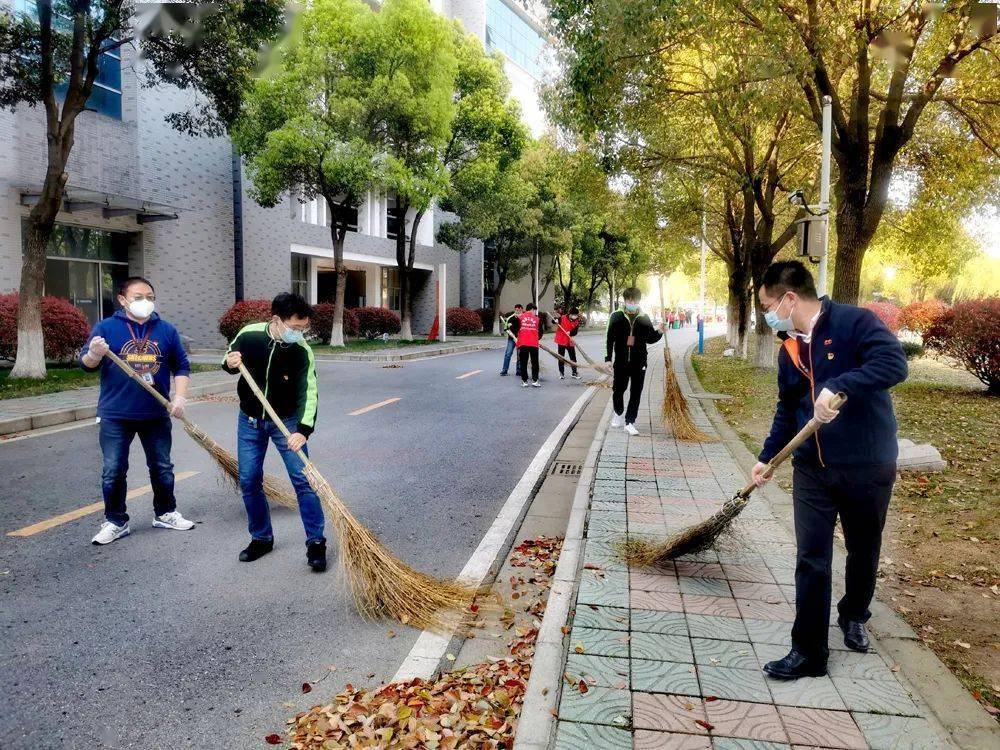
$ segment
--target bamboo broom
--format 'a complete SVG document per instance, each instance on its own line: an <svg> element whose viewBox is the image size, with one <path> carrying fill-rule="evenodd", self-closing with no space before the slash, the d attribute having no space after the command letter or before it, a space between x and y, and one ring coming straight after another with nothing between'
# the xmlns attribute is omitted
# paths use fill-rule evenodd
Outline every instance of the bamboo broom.
<svg viewBox="0 0 1000 750"><path fill-rule="evenodd" d="M664 424L671 427L675 436L680 440L703 442L711 442L715 439L696 426L692 418L685 398L680 388L671 359L669 346L664 338L664 355L665 377L662 413Z"/></svg>
<svg viewBox="0 0 1000 750"><path fill-rule="evenodd" d="M218 444L203 430L184 416L177 416L189 436L209 453L222 472L224 477L237 487L239 486L239 470L237 458ZM263 489L268 499L281 505L295 509L299 506L295 495L279 480L271 475L265 474L263 481ZM105 355L128 376L142 387L169 411L170 402L152 386L140 377L135 370L110 350Z"/></svg>
<svg viewBox="0 0 1000 750"><path fill-rule="evenodd" d="M629 564L644 566L660 564L686 554L692 554L708 548L732 523L745 507L756 485L752 480L732 497L710 518L669 537L662 542L654 544L638 539L627 539L617 543L618 551ZM806 424L768 463L764 472L764 478L770 478L776 468L780 465L804 442L819 430L823 423L814 416ZM830 408L838 411L847 400L843 393L838 393L831 399Z"/></svg>
<svg viewBox="0 0 1000 750"><path fill-rule="evenodd" d="M391 618L415 627L443 632L459 624L468 617L467 610L477 592L477 588L455 581L442 580L414 570L392 554L372 532L355 519L343 502L303 451L299 450L297 454L304 464L304 474L322 502L337 532L341 566L358 608L363 616ZM244 365L239 363L240 372L272 420L288 440L290 433Z"/></svg>
<svg viewBox="0 0 1000 750"><path fill-rule="evenodd" d="M610 368L608 368L606 364L595 362L586 352L580 344L574 342L575 347L583 357L585 361L595 369L604 374L610 374ZM569 332L558 323L557 322L558 327L568 336L570 336Z"/></svg>
<svg viewBox="0 0 1000 750"><path fill-rule="evenodd" d="M605 367L595 364L575 363L559 354L539 341L539 348L545 351L558 360L572 367L589 367L598 371L605 375L609 374L609 370ZM516 342L516 337L508 330L507 335Z"/></svg>

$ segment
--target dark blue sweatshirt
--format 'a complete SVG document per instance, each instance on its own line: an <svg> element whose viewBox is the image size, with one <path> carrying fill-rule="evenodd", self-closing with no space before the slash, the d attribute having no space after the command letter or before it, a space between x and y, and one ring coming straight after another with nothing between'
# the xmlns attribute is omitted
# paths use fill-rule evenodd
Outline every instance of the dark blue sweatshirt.
<svg viewBox="0 0 1000 750"><path fill-rule="evenodd" d="M833 421L822 426L816 435L795 451L794 458L815 465L865 465L893 463L898 455L897 426L888 389L904 380L908 374L907 362L900 343L872 311L855 306L833 302L825 296L808 344L785 333L779 334L783 344L778 359L778 383L779 397L771 431L759 456L759 461L768 462L813 416L815 399L823 389L846 394L848 400Z"/></svg>
<svg viewBox="0 0 1000 750"><path fill-rule="evenodd" d="M133 367L139 374L151 377L153 387L165 397L169 398L171 376L185 376L190 374L190 366L177 331L173 325L162 319L155 312L143 325L131 320L120 309L113 316L96 323L81 353L81 366L88 371L100 370L100 391L97 412L98 417L116 419L145 419L166 417L167 413L163 406L115 365L108 357L104 357L97 368L88 368L82 361L82 355L86 353L91 339L96 336L103 336L112 351Z"/></svg>

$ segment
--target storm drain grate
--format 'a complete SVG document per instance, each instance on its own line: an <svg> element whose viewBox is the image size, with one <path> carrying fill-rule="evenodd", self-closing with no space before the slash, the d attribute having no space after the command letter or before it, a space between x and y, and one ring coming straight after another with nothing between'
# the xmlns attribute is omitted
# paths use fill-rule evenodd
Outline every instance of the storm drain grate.
<svg viewBox="0 0 1000 750"><path fill-rule="evenodd" d="M550 475L565 476L580 476L583 464L576 462L555 461L552 465Z"/></svg>

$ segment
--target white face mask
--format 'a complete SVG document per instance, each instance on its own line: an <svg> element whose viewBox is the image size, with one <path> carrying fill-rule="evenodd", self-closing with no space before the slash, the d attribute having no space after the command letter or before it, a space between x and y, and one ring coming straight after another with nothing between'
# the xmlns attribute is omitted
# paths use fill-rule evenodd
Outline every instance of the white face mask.
<svg viewBox="0 0 1000 750"><path fill-rule="evenodd" d="M155 306L153 301L145 299L137 299L128 303L128 310L136 319L146 319L152 314Z"/></svg>

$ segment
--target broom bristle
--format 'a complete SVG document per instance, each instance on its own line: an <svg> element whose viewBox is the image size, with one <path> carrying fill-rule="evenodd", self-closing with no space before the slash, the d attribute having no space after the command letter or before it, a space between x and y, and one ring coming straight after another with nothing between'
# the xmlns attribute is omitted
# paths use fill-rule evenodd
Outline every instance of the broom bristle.
<svg viewBox="0 0 1000 750"><path fill-rule="evenodd" d="M693 421L686 401L680 388L670 357L669 349L665 344L664 349L665 381L662 414L665 424L671 427L675 436L682 441L712 442L714 438L698 428Z"/></svg>
<svg viewBox="0 0 1000 750"><path fill-rule="evenodd" d="M652 543L637 538L620 540L616 545L619 553L625 561L632 565L647 567L666 562L683 555L697 553L709 548L719 535L726 531L748 502L748 498L739 494L724 504L722 508L709 518L670 536L661 543Z"/></svg>

